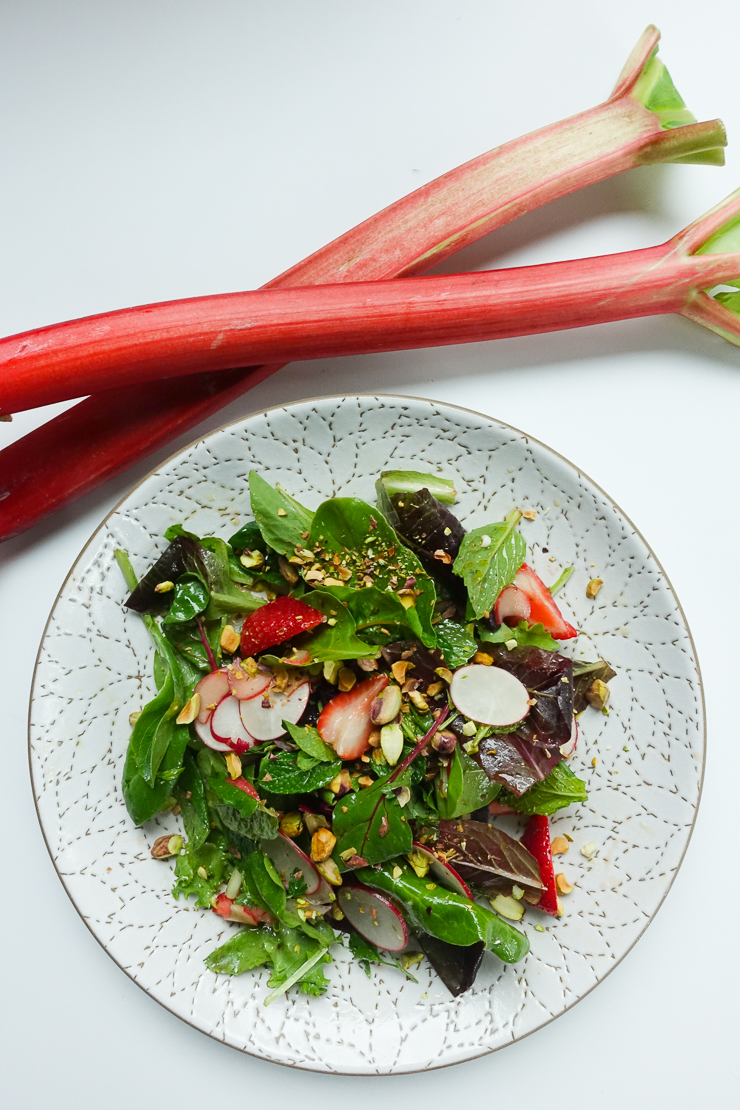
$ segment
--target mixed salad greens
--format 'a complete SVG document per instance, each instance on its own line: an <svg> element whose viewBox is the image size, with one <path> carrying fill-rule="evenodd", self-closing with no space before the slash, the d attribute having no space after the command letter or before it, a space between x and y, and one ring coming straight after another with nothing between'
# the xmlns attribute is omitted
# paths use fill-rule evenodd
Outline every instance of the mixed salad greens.
<svg viewBox="0 0 740 1110"><path fill-rule="evenodd" d="M471 988L486 949L507 963L524 958L530 943L516 926L526 907L556 916L562 912L553 868L548 815L587 797L585 785L567 766L577 742L577 717L590 704L605 711L611 668L602 660L576 663L559 651L560 642L577 636L552 597L568 572L549 590L527 563L518 509L502 520L467 532L449 507L457 497L452 481L416 472L386 471L377 480L377 506L352 497L331 498L313 512L253 471L248 478L254 519L229 539L198 537L177 525L164 533L170 544L138 583L126 553L115 553L131 593L125 605L141 614L153 642L156 695L133 719L123 776L123 797L137 826L170 809L182 817L184 835L159 836L151 851L156 858L175 858L174 892L240 926L205 962L214 973L235 974L263 965L271 969L269 1002L295 984L306 994L323 994L332 947L344 942L370 975L370 963L391 963L406 973L425 956L454 996ZM520 840L495 825L495 818L520 813L527 822Z"/></svg>

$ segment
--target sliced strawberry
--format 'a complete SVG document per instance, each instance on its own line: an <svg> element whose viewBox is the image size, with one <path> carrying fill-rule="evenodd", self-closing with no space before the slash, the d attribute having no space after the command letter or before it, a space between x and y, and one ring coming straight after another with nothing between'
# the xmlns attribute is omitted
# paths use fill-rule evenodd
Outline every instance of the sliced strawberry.
<svg viewBox="0 0 740 1110"><path fill-rule="evenodd" d="M544 889L540 899L535 908L554 916L559 916L558 907L558 901L551 847L549 823L547 816L541 815L534 815L529 818L521 843L534 857L538 864Z"/></svg>
<svg viewBox="0 0 740 1110"><path fill-rule="evenodd" d="M280 644L298 634L314 628L324 620L323 614L300 600L285 596L277 598L251 613L244 622L241 637L241 651L243 656L251 656L266 649Z"/></svg>
<svg viewBox="0 0 740 1110"><path fill-rule="evenodd" d="M234 780L230 779L228 780L229 784L236 787L253 798L261 801L259 794L252 784L242 777Z"/></svg>
<svg viewBox="0 0 740 1110"><path fill-rule="evenodd" d="M531 623L542 623L543 627L556 639L562 640L577 636L577 630L564 619L550 592L542 581L525 562L518 571L513 584L528 597L530 605L530 614L529 619Z"/></svg>
<svg viewBox="0 0 740 1110"><path fill-rule="evenodd" d="M275 924L275 918L268 912L257 906L246 907L229 899L225 893L220 893L217 898L215 904L212 908L213 912L228 920L251 926L256 926L262 923L270 925Z"/></svg>
<svg viewBox="0 0 740 1110"><path fill-rule="evenodd" d="M374 727L370 718L370 711L373 701L388 684L389 680L388 675L377 675L359 683L348 692L342 693L331 699L322 711L317 723L317 728L323 740L333 747L341 759L355 759L362 755L369 746L369 739Z"/></svg>
<svg viewBox="0 0 740 1110"><path fill-rule="evenodd" d="M233 900L228 898L225 893L220 893L217 898L215 904L212 908L214 912L227 920L231 911Z"/></svg>

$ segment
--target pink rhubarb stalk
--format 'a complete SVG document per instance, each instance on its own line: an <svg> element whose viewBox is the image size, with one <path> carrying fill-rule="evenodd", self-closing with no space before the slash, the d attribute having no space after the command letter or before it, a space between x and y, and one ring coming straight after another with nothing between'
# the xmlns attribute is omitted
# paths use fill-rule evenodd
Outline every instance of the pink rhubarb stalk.
<svg viewBox="0 0 740 1110"><path fill-rule="evenodd" d="M472 342L532 334L663 313L681 313L708 326L734 342L740 342L740 318L725 305L714 300L704 291L740 277L740 250L713 254L695 252L713 235L740 215L740 190L707 215L663 245L615 255L487 272L278 290L262 290L146 306L57 325L0 341L0 370L3 380L2 408L13 411L66 399L78 394L165 377L278 360L302 360Z"/></svg>
<svg viewBox="0 0 740 1110"><path fill-rule="evenodd" d="M649 26L632 53L609 100L598 107L496 149L439 178L376 215L270 283L272 287L387 279L417 273L518 216L558 197L638 165L658 161L694 161L721 164L725 133L719 120L697 124L685 108L656 54L659 32ZM188 430L280 368L278 363L118 389L89 398L0 452L0 539L15 535L119 473Z"/></svg>

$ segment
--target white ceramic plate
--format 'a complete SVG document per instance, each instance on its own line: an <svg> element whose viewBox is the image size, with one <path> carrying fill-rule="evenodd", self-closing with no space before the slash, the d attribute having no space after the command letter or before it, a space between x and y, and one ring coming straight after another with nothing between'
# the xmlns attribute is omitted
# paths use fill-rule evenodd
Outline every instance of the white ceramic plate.
<svg viewBox="0 0 740 1110"><path fill-rule="evenodd" d="M276 1062L318 1071L369 1074L406 1072L448 1065L488 1053L539 1029L578 1001L610 972L640 936L664 899L686 850L697 808L703 771L704 719L700 678L692 642L677 599L649 547L611 500L577 468L533 438L485 416L432 401L391 396L314 399L260 413L216 431L178 453L133 489L98 529L72 569L51 614L39 654L30 715L31 768L37 806L48 848L71 900L104 949L137 984L176 1016L237 1049ZM454 1000L425 963L415 985L391 968L374 969L370 979L339 951L330 970L331 988L321 1000L291 994L264 1008L266 971L218 978L205 969L202 958L235 928L216 916L170 898L171 865L150 858L154 838L178 825L172 815L135 829L127 815L118 787L129 733L128 716L152 696L151 647L141 619L121 607L126 592L112 552L123 546L141 573L164 544L161 533L176 521L198 533L228 536L249 517L247 474L252 466L312 508L327 497L350 493L373 501L375 477L384 467L438 470L456 479L461 519L471 527L502 517L514 506L537 509L535 522L521 522L534 567L549 584L568 563L577 568L559 602L583 632L571 649L575 657L603 655L617 669L609 718L588 709L571 767L589 783L589 801L553 818L553 829L575 837L561 867L576 886L559 921L529 911L523 924L533 948L524 962L507 968L488 954L473 990ZM597 573L605 582L595 601L586 600L585 585ZM589 861L578 850L592 840L598 849Z"/></svg>

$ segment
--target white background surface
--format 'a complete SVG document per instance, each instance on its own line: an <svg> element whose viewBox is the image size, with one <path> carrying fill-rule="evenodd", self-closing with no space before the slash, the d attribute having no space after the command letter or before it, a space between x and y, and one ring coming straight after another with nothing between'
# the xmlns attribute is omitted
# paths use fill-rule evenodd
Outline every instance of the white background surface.
<svg viewBox="0 0 740 1110"><path fill-rule="evenodd" d="M643 25L656 21L663 33L662 55L690 109L701 119L721 115L731 136L727 168L647 167L566 199L511 226L447 262L447 271L560 259L639 247L663 240L740 184L740 106L736 85L740 11L674 0L508 4L502 0L329 2L314 0L149 2L4 0L0 8L0 334L136 303L255 287L409 190L501 142L590 106L606 96ZM97 946L64 893L44 848L33 805L26 760L26 711L35 655L49 608L70 565L107 510L151 465L146 463L0 550L0 667L5 695L0 810L3 837L0 930L4 985L0 1034L5 1102L23 1108L158 1105L196 1108L209 1102L293 1104L348 1099L361 1110L382 1097L392 1110L458 1100L539 1104L551 1109L731 1105L738 1085L737 836L737 449L740 408L740 351L679 318L658 318L489 344L295 365L285 368L209 424L310 395L370 390L417 394L476 408L530 432L570 458L616 499L654 547L683 602L703 667L709 724L707 774L699 821L687 858L663 909L634 951L600 987L555 1024L491 1057L434 1074L363 1080L290 1071L238 1055L180 1023L137 989ZM0 426L0 446L50 415L36 411Z"/></svg>

